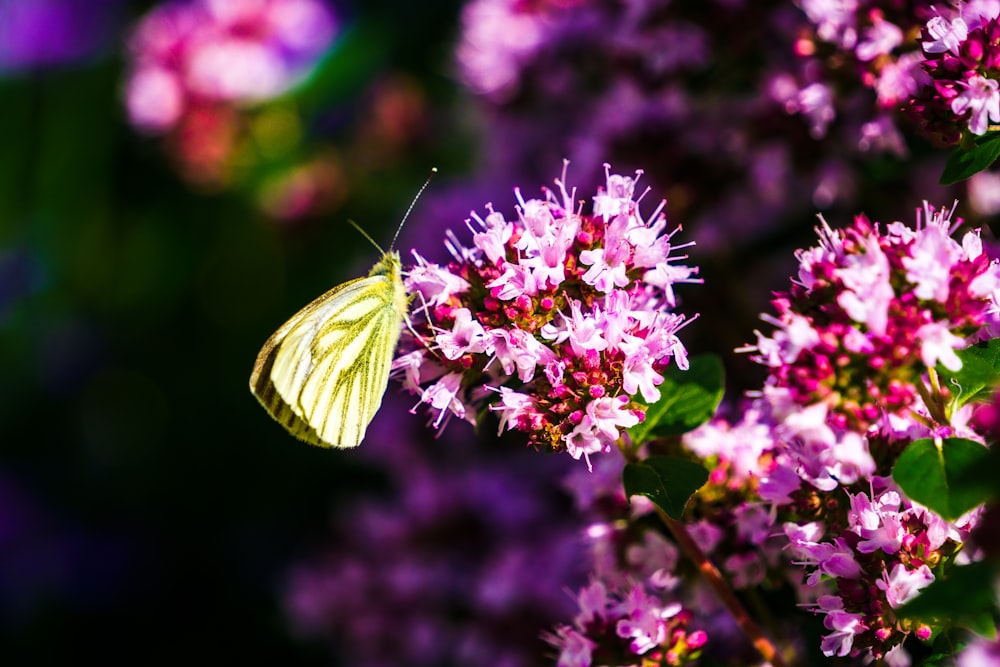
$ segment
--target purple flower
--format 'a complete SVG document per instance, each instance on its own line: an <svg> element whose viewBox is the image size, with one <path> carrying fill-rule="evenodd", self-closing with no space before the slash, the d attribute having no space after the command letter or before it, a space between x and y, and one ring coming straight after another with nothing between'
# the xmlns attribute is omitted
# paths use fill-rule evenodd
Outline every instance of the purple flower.
<svg viewBox="0 0 1000 667"><path fill-rule="evenodd" d="M697 657L697 652L708 639L703 631L690 632L687 627L693 615L665 591L653 590L646 584L634 583L621 590L610 591L601 581L594 581L579 592L578 601L580 609L573 626L559 625L553 633L548 633L542 637L560 651L558 662L559 667L591 667L593 652L599 648L623 653L638 664L638 656L673 655L669 664L682 665Z"/></svg>
<svg viewBox="0 0 1000 667"><path fill-rule="evenodd" d="M578 631L570 627L560 626L554 635L547 636L547 640L552 644L560 648L557 667L590 667L592 659L592 652L596 644Z"/></svg>
<svg viewBox="0 0 1000 667"><path fill-rule="evenodd" d="M829 596L820 599L820 610L825 615L824 624L831 632L822 639L821 648L826 656L845 656L851 653L854 642L855 635L866 629L862 623L863 618L861 614L854 614L843 611L842 606L842 601L834 596Z"/></svg>
<svg viewBox="0 0 1000 667"><path fill-rule="evenodd" d="M936 210L925 204L912 227L898 221L882 226L860 215L851 227L836 231L824 222L818 229L819 244L796 253L800 268L789 292L777 293L773 302L780 316L764 316L776 328L770 336L757 332L756 359L768 367L770 375L753 403L754 421L770 425L771 444L762 443L759 492L784 530L793 564L805 570L803 596L818 600L814 612L823 615L828 632L820 646L826 655L907 660L900 646L909 634L926 637L931 629L899 622L891 611L934 580L938 566L962 549L978 519L977 510L951 524L925 508L914 506L886 475L901 452L915 439L951 434L983 441L983 436L967 425L971 407L946 414L930 409L923 399L936 391L926 377L939 364L954 371L962 366L956 351L992 333L998 316L996 298L1000 265L986 256L978 230L967 232L960 242L952 237L961 221L953 219L954 207ZM693 438L701 452L724 451L726 431L708 428L702 437L714 435L718 441L710 445ZM731 553L725 562L739 582L754 574Z"/></svg>
<svg viewBox="0 0 1000 667"><path fill-rule="evenodd" d="M981 6L969 14L976 19L970 27L961 16L950 19L940 16L931 17L924 28L922 45L926 59L923 65L929 79L910 101L909 108L918 117L927 133L938 135L947 143L956 143L966 127L971 134L982 135L987 131L990 121L1000 121L1000 85L995 79L997 69L1000 65L1000 25L997 14L1000 5L994 4Z"/></svg>
<svg viewBox="0 0 1000 667"><path fill-rule="evenodd" d="M825 41L838 43L847 48L853 48L857 40L857 31L856 14L859 4L858 0L802 0L799 4L808 17L817 27L817 35Z"/></svg>
<svg viewBox="0 0 1000 667"><path fill-rule="evenodd" d="M870 61L876 58L890 53L903 42L903 34L899 27L879 16L871 26L863 30L864 39L857 45L855 52L860 61Z"/></svg>
<svg viewBox="0 0 1000 667"><path fill-rule="evenodd" d="M904 604L915 597L924 588L929 585L936 579L926 565L922 565L916 569L910 570L900 563L896 563L893 567L891 573L883 571L883 578L877 582L878 588L885 592L887 601L891 607L896 608Z"/></svg>
<svg viewBox="0 0 1000 667"><path fill-rule="evenodd" d="M360 667L391 665L436 666L456 664L544 665L538 643L539 630L574 612L564 588L582 583L580 517L566 510L568 498L551 482L567 468L564 458L548 457L543 460L526 452L485 453L485 443L470 449L468 432L455 437L428 438L418 423L402 429L400 420L376 418L362 452L386 479L381 491L340 506L334 516L328 546L289 568L284 600L289 622L296 634L326 641L344 663ZM587 640L570 636L566 640L579 661L586 653Z"/></svg>
<svg viewBox="0 0 1000 667"><path fill-rule="evenodd" d="M981 637L977 637L971 642L958 654L956 662L957 667L980 667L984 665L997 664L1000 660L1000 641L987 639Z"/></svg>
<svg viewBox="0 0 1000 667"><path fill-rule="evenodd" d="M969 130L974 134L981 135L985 133L988 127L988 121L1000 121L1000 82L980 76L972 76L965 84L965 90L952 100L951 109L957 115L963 115L967 110L970 114L969 123Z"/></svg>

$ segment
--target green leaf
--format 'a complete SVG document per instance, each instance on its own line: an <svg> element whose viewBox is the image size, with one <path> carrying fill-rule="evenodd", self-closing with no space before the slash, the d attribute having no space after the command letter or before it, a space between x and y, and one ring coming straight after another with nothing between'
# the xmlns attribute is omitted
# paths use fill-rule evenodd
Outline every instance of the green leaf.
<svg viewBox="0 0 1000 667"><path fill-rule="evenodd" d="M971 148L957 146L948 157L944 170L940 179L941 185L949 185L966 179L977 173L990 167L1000 156L1000 132L990 132L975 140L975 146Z"/></svg>
<svg viewBox="0 0 1000 667"><path fill-rule="evenodd" d="M640 462L627 464L623 472L623 481L626 497L641 495L647 497L671 517L679 519L689 499L708 480L708 472L703 466L687 460L669 457L651 457Z"/></svg>
<svg viewBox="0 0 1000 667"><path fill-rule="evenodd" d="M683 434L708 421L715 412L724 394L724 371L721 359L715 355L698 355L690 358L689 370L684 371L672 366L664 374L664 382L659 386L661 399L648 407L644 421L628 430L632 443L640 444L650 439L651 435L666 437Z"/></svg>
<svg viewBox="0 0 1000 667"><path fill-rule="evenodd" d="M932 439L920 439L909 444L895 463L892 476L895 481L909 498L928 507L947 520L955 520L967 511L985 502L991 496L989 488L965 482L980 465L989 465L989 451L981 444L963 438L946 438L939 448Z"/></svg>
<svg viewBox="0 0 1000 667"><path fill-rule="evenodd" d="M954 372L939 365L937 371L952 395L952 411L974 400L990 398L1000 383L1000 339L992 339L955 351L962 363L962 368Z"/></svg>
<svg viewBox="0 0 1000 667"><path fill-rule="evenodd" d="M915 619L928 623L964 627L991 639L997 635L993 615L997 602L993 583L997 575L995 566L987 561L953 568L947 576L935 580L916 597L894 611L898 617Z"/></svg>

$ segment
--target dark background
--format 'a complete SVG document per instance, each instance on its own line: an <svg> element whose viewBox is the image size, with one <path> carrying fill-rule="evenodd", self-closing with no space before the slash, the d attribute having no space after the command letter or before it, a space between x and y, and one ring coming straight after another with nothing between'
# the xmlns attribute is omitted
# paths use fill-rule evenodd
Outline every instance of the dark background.
<svg viewBox="0 0 1000 667"><path fill-rule="evenodd" d="M367 271L379 254L345 222L350 217L384 243L432 165L454 169L468 158L423 148L379 171L333 215L283 229L237 194L193 192L171 169L155 141L132 132L122 108L122 31L151 3L118 3L102 47L79 62L0 75L0 464L0 651L6 664L54 664L89 656L108 664L326 664L326 649L292 643L279 605L285 567L321 539L333 507L370 481L350 453L323 451L297 443L267 417L246 386L260 344L293 311L334 284ZM352 10L380 33L379 67L413 73L432 97L449 95L445 59L457 16L456 3L366 2Z"/></svg>

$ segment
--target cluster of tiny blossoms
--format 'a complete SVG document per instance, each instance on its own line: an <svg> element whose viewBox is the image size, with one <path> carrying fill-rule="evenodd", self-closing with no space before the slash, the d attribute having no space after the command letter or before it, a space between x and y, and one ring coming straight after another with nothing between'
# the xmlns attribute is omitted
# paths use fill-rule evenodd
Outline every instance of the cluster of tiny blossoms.
<svg viewBox="0 0 1000 667"><path fill-rule="evenodd" d="M926 131L946 143L956 143L966 128L973 135L983 135L991 122L1000 122L1000 24L1000 2L977 2L962 5L960 14L953 16L935 16L929 20L923 30L921 43L925 58L922 65L930 79L911 102L911 109L917 115Z"/></svg>
<svg viewBox="0 0 1000 667"><path fill-rule="evenodd" d="M708 638L703 630L688 630L693 614L676 601L666 602L655 592L649 592L643 584L633 583L625 593L617 594L610 592L602 582L596 580L579 592L578 601L580 610L574 620L574 626L558 626L553 634L546 636L547 641L560 648L558 667L589 667L594 664L678 666L691 663L697 659Z"/></svg>
<svg viewBox="0 0 1000 667"><path fill-rule="evenodd" d="M954 352L997 321L1000 268L984 254L978 231L968 232L960 244L950 236L961 221L952 222L954 208L935 210L926 204L918 211L915 229L897 221L882 228L861 214L848 229L834 231L821 219L819 246L797 252L801 267L790 291L778 294L773 302L778 317L763 316L778 328L768 337L758 331L755 359L771 368L767 389L790 405L787 411L807 406L816 413L808 422L827 422L838 429L848 427L861 433L885 415L900 415L917 400L920 377L939 363L954 371L962 364Z"/></svg>
<svg viewBox="0 0 1000 667"><path fill-rule="evenodd" d="M591 472L578 468L571 469L564 483L575 498L578 509L588 522L581 538L588 553L583 561L589 565L591 581L573 596L578 611L569 623L560 623L542 637L558 651L558 667L589 667L593 665L616 665L669 666L690 664L708 649L708 633L704 631L706 605L695 607L690 604L691 592L700 589L699 582L679 577L680 551L649 518L653 516L652 504L639 496L627 501L621 482L624 457L619 451L598 458Z"/></svg>
<svg viewBox="0 0 1000 667"><path fill-rule="evenodd" d="M450 232L447 245L454 259L444 266L429 263L419 256L405 283L417 300L411 331L405 331L394 368L407 388L438 413L433 423L440 427L452 415L473 422L485 405L500 417L500 429L525 431L533 445L569 452L576 459L610 449L623 430L642 421L646 403L657 401L662 370L673 360L681 368L687 367L686 352L676 333L690 320L675 311L674 284L698 281L695 268L677 262L686 256L674 254L681 246L672 245L661 203L647 220L640 215L635 178L612 174L606 166L606 189L598 189L592 215L584 215L562 179L556 179L559 195L545 189L546 199L523 200L518 190L518 216L512 221L490 207L485 219L474 213L468 224L473 234L472 247L466 247Z"/></svg>
<svg viewBox="0 0 1000 667"><path fill-rule="evenodd" d="M902 155L906 149L892 114L923 86L927 77L920 66L924 58L912 35L932 15L938 15L934 8L917 3L893 3L865 0L848 3L835 3L812 0L797 0L799 6L813 27L795 40L794 53L803 60L802 83L793 87L784 79L779 79L775 90L788 111L803 114L809 120L813 136L823 136L838 114L838 106L842 114L852 106L844 94L844 79L854 81L875 92L877 113L863 124L858 139L860 148L878 147Z"/></svg>
<svg viewBox="0 0 1000 667"><path fill-rule="evenodd" d="M790 290L775 297L778 317L764 316L778 328L768 337L759 332L755 359L769 367L769 377L754 406L755 421L771 425L772 447L765 441L748 455L761 454L757 492L773 508L771 516L788 540L788 552L805 574L801 591L829 630L821 646L826 655L885 658L888 664L907 664L902 642L911 636L926 640L932 630L897 619L893 611L933 581L940 565L972 556L962 548L978 519L978 510L951 524L905 497L888 477L896 458L914 438L955 435L983 442L965 408L950 416L931 411L924 399L943 389L926 377L937 364L954 371L962 366L956 350L995 332L1000 268L984 254L978 231L968 232L960 243L951 236L960 221L952 223L953 209L935 210L925 204L913 228L896 221L882 228L860 215L848 229L834 231L825 222L817 229L820 245L797 253L801 268Z"/></svg>
<svg viewBox="0 0 1000 667"><path fill-rule="evenodd" d="M692 569L656 518L652 503L639 495L627 500L621 483L624 457L618 451L596 460L592 473L580 468L571 470L566 482L588 524L583 536L589 555L592 582L574 596L578 611L572 622L559 624L545 639L559 650L559 667L588 667L592 665L682 665L699 658L713 664L751 664L755 649L741 637L726 609L721 606L696 569ZM795 577L798 568L789 567L782 548L788 543L772 512L754 492L774 444L771 426L751 407L745 411L742 422L731 426L718 419L685 436L684 445L713 468L710 479L687 506L685 521L688 532L702 551L728 576L734 589L780 586Z"/></svg>
<svg viewBox="0 0 1000 667"><path fill-rule="evenodd" d="M168 131L201 109L219 105L259 102L283 93L307 73L318 57L330 44L334 34L334 19L322 0L245 0L235 3L224 0L190 0L162 4L146 15L136 27L129 44L131 70L126 86L126 106L132 123L145 131L159 133Z"/></svg>
<svg viewBox="0 0 1000 667"><path fill-rule="evenodd" d="M846 490L821 495L822 521L787 521L783 526L790 543L789 552L807 574L805 585L814 587L824 583L829 593L820 595L812 607L815 612L824 616L824 624L829 632L822 640L821 648L826 655L886 657L888 664L909 664L901 653L903 641L911 634L925 641L932 635L931 627L895 618L894 610L909 601L936 579L934 571L943 563L953 560L966 542L979 516L978 510L951 524L928 509L915 505L899 492L889 477L872 476L867 492ZM961 558L967 562L968 554L962 551Z"/></svg>
<svg viewBox="0 0 1000 667"><path fill-rule="evenodd" d="M825 485L804 465L796 450L798 437L794 421L801 416L774 410L774 397L765 392L733 423L720 416L684 437L684 445L710 465L718 461L725 473L714 471L709 484L698 493L691 507L703 517L688 524L690 533L736 587L792 585L803 609L822 616L827 632L819 645L825 655L856 658L861 665L882 657L890 667L911 664L904 644L911 636L925 641L932 632L928 626L897 618L894 611L934 581L943 564L966 562L975 556L966 545L982 511L976 509L952 523L907 499L887 476L872 473L849 484ZM872 431L859 442L883 452L901 452L912 438L930 434L928 428L895 419L902 431ZM721 493L724 478L730 491L742 479L742 497L734 500L731 493L719 511L712 511L712 496ZM959 427L961 435L983 441L975 432ZM843 443L832 443L830 449L836 451Z"/></svg>

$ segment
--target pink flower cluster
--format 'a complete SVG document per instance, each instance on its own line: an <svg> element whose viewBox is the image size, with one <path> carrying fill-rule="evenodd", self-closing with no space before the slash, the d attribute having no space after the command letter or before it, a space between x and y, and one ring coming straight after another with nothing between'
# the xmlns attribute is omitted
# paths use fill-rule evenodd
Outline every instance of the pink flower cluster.
<svg viewBox="0 0 1000 667"><path fill-rule="evenodd" d="M799 0L798 4L812 25L814 32L800 37L793 48L806 65L802 73L803 83L794 88L785 82L773 89L788 111L802 113L809 120L813 136L825 136L827 126L837 117L838 91L845 73L876 93L875 107L879 112L862 126L858 145L864 150L877 145L902 155L906 151L901 136L890 113L912 97L926 83L927 77L920 67L924 55L906 35L928 19L933 10L918 3L882 3L869 0L858 0L846 3L817 0ZM831 54L830 45L836 48Z"/></svg>
<svg viewBox="0 0 1000 667"><path fill-rule="evenodd" d="M158 133L170 130L187 114L205 104L236 104L251 103L274 97L286 91L305 74L331 42L335 31L334 20L328 8L319 0L191 0L183 3L164 3L146 15L136 28L130 42L131 69L126 86L126 103L130 119L140 129Z"/></svg>
<svg viewBox="0 0 1000 667"><path fill-rule="evenodd" d="M819 596L813 608L815 612L824 616L824 625L830 632L823 639L821 648L827 656L868 655L878 658L896 653L907 635L911 632L924 641L932 635L930 627L898 621L892 611L913 598L936 579L932 569L955 556L965 543L979 513L975 511L952 525L929 510L913 504L895 488L890 478L872 476L868 492L831 494L824 500L823 522L785 522L784 531L789 540L789 553L807 573L806 586L818 586L823 582L832 592Z"/></svg>
<svg viewBox="0 0 1000 667"><path fill-rule="evenodd" d="M684 445L714 467L710 483L699 492L691 506L702 518L689 523L689 532L737 588L761 585L770 587L786 582L795 589L803 607L821 615L827 630L820 647L827 656L849 656L862 659L885 658L887 665L909 665L903 642L911 636L926 640L931 628L895 617L895 610L935 580L941 565L975 558L967 543L982 511L978 509L951 523L911 501L897 489L891 479L868 469L864 479L815 478L796 451L798 442L764 395L747 408L737 422L717 418L684 437ZM863 450L877 451L886 469L913 438L928 434L914 422L908 432L870 431L867 437L851 430ZM980 436L966 430L961 435L982 440ZM723 496L723 480L730 492ZM783 416L793 421L795 414Z"/></svg>
<svg viewBox="0 0 1000 667"><path fill-rule="evenodd" d="M962 365L954 352L997 322L1000 267L984 254L978 231L967 233L960 244L950 236L962 221L952 221L953 208L936 210L925 204L914 229L898 221L883 228L860 215L848 229L833 231L824 220L818 230L820 245L798 253L799 275L789 292L778 295L773 302L778 317L763 316L777 328L769 337L757 331L757 344L743 349L756 351L755 359L772 369L767 389L787 428L810 441L824 429L849 427L861 433L885 416L902 414L917 401L920 377L938 364L955 371Z"/></svg>
<svg viewBox="0 0 1000 667"><path fill-rule="evenodd" d="M570 623L559 624L544 638L560 651L558 663L561 667L588 667L592 665L682 665L694 661L707 647L709 633L704 630L705 624L715 618L719 610L710 604L697 606L707 593L699 584L681 575L681 555L679 549L657 529L658 522L653 522L652 504L639 496L627 501L621 483L624 458L619 451L596 460L593 472L575 467L564 482L575 498L578 508L589 522L581 537L589 553L591 581L574 596L578 611Z"/></svg>
<svg viewBox="0 0 1000 667"><path fill-rule="evenodd" d="M740 590L768 584L784 583L789 579L782 551L786 544L774 522L775 518L769 504L761 501L758 488L762 479L768 478L776 446L773 426L768 415L753 404L743 408L741 420L733 423L719 417L684 435L682 442L685 449L698 455L711 472L707 483L699 491L689 506L688 530L700 549L727 577L733 588Z"/></svg>
<svg viewBox="0 0 1000 667"><path fill-rule="evenodd" d="M952 524L906 498L887 476L900 452L916 438L954 435L984 441L969 422L971 405L947 416L932 412L923 400L947 389L927 377L938 364L954 372L962 367L956 351L996 330L1000 266L984 254L978 231L970 231L958 242L951 237L961 221L952 221L953 208L936 210L925 204L913 228L897 221L882 228L861 215L845 230L834 231L823 221L818 230L820 245L797 253L801 266L790 290L776 296L777 317L764 317L777 328L769 337L758 332L755 359L769 367L769 377L750 411L738 425L708 424L686 438L689 447L703 456L726 455L757 479L757 494L773 508L770 515L788 540L787 552L806 574L800 593L829 629L821 647L826 655L885 657L889 664L907 664L901 643L910 635L926 640L931 629L897 619L893 611L933 581L939 564L973 556L963 547L978 518L978 509ZM738 449L729 445L733 433L745 433ZM772 442L758 427L768 425Z"/></svg>
<svg viewBox="0 0 1000 667"><path fill-rule="evenodd" d="M661 592L649 592L643 584L633 583L622 593L610 592L603 583L595 580L578 594L579 611L572 626L558 626L554 633L546 636L547 641L560 649L557 667L589 667L593 664L651 664L669 666L689 664L697 659L708 638L704 631L687 629L693 614L676 601L664 602Z"/></svg>
<svg viewBox="0 0 1000 667"><path fill-rule="evenodd" d="M975 2L962 5L960 12L954 15L941 15L932 17L923 29L921 43L925 58L923 66L930 78L911 102L911 108L918 117L926 131L946 143L956 143L965 129L973 135L983 135L991 123L1000 122L1000 23L1000 2Z"/></svg>
<svg viewBox="0 0 1000 667"><path fill-rule="evenodd" d="M524 200L518 190L518 215L511 221L490 206L486 218L471 214L472 247L465 247L453 233L446 243L454 259L446 266L431 264L419 256L406 278L406 287L417 296L412 332L406 331L394 367L406 387L438 413L433 424L440 426L453 415L472 422L486 405L500 416L500 427L526 432L534 445L566 451L577 458L608 450L624 429L636 425L644 416L645 404L658 400L663 369L672 361L686 368L686 351L676 333L690 320L675 311L675 284L697 282L696 269L678 262L687 256L675 254L683 245L672 245L661 203L647 220L641 216L633 178L609 173L606 167L606 186L594 198L593 214L584 215L562 179L556 179L559 196L547 189L545 199Z"/></svg>

